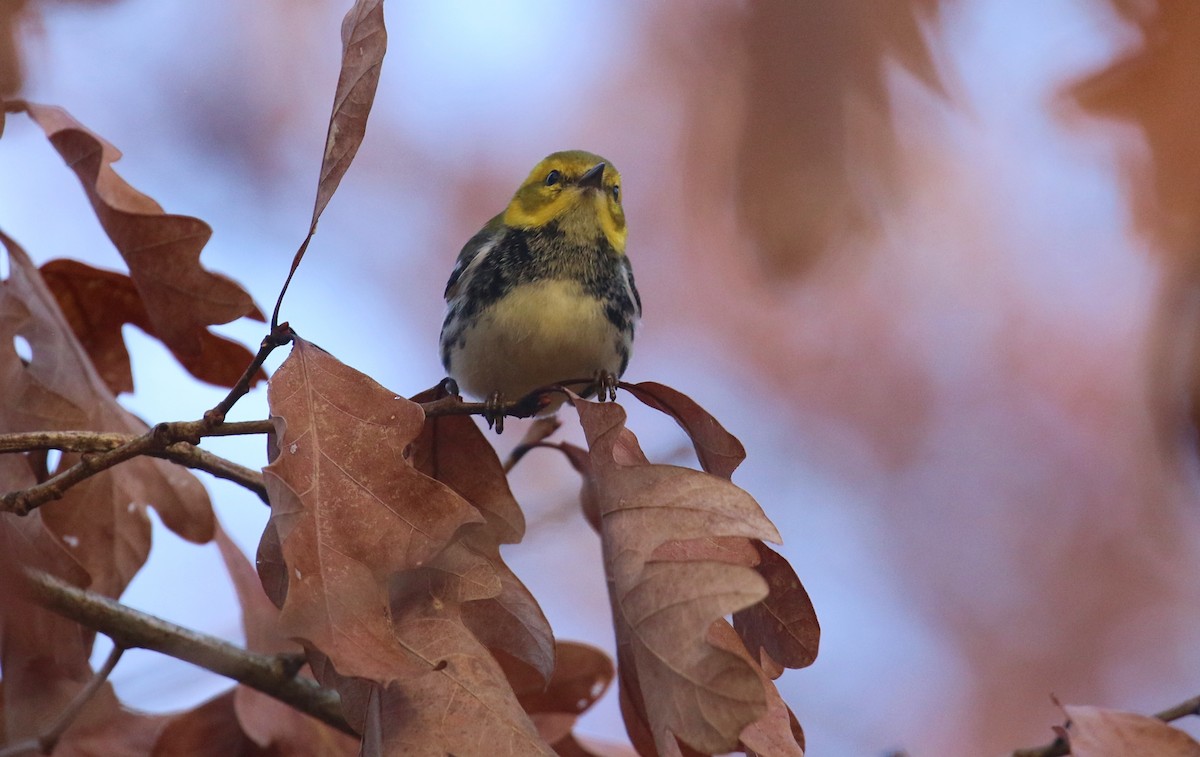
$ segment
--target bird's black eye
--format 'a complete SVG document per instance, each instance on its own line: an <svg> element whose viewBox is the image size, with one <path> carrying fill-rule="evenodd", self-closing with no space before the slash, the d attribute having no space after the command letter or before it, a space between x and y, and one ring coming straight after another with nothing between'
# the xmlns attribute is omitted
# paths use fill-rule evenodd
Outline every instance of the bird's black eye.
<svg viewBox="0 0 1200 757"><path fill-rule="evenodd" d="M614 184L611 190L612 196L615 201L619 202L620 198L620 189L619 185Z"/></svg>
<svg viewBox="0 0 1200 757"><path fill-rule="evenodd" d="M560 171L556 170L551 170L547 175L545 181L545 186L552 186L560 183L562 177Z"/></svg>

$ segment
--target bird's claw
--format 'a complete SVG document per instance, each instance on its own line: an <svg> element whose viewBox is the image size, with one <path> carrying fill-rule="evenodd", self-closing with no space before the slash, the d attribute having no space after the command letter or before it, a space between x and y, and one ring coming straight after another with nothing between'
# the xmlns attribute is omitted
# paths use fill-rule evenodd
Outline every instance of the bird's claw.
<svg viewBox="0 0 1200 757"><path fill-rule="evenodd" d="M504 427L504 409L505 403L502 395L498 392L493 392L486 400L483 415L488 424L489 428L494 428L497 434L502 434Z"/></svg>
<svg viewBox="0 0 1200 757"><path fill-rule="evenodd" d="M596 389L597 401L602 402L607 400L615 402L619 380L617 376L606 370L601 369L596 372L595 376L594 385Z"/></svg>

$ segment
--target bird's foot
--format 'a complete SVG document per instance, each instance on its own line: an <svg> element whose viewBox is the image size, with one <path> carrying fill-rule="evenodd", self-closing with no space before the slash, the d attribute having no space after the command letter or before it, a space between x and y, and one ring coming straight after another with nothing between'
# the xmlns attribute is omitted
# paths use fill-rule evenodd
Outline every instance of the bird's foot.
<svg viewBox="0 0 1200 757"><path fill-rule="evenodd" d="M596 389L597 401L602 402L608 400L615 401L616 397L619 380L618 376L604 369L596 371L593 385Z"/></svg>
<svg viewBox="0 0 1200 757"><path fill-rule="evenodd" d="M502 434L504 427L504 411L505 403L503 395L497 391L489 395L485 402L485 407L483 413L483 417L487 421L489 428L494 428L497 434Z"/></svg>
<svg viewBox="0 0 1200 757"><path fill-rule="evenodd" d="M457 397L461 397L461 393L457 382L452 378L448 376L439 384L439 388L442 393L442 396L448 396L452 395Z"/></svg>

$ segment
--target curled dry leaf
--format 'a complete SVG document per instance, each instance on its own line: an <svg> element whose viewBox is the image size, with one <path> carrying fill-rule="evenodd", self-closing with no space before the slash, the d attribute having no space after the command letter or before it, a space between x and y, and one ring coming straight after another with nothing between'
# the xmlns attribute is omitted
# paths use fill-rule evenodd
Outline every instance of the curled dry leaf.
<svg viewBox="0 0 1200 757"><path fill-rule="evenodd" d="M271 322L272 331L276 326L283 298L315 232L318 220L346 173L364 138L367 120L374 100L387 43L382 0L357 0L343 20L341 31L343 54L318 182L312 217L307 235L294 256L287 278L277 298Z"/></svg>
<svg viewBox="0 0 1200 757"><path fill-rule="evenodd" d="M775 679L785 668L802 668L812 664L818 653L820 630L815 610L807 593L791 565L780 555L760 541L751 541L752 548L757 551L759 558L756 570L767 582L770 592L764 601L733 614L733 624L749 650L757 650L760 663Z"/></svg>
<svg viewBox="0 0 1200 757"><path fill-rule="evenodd" d="M159 337L133 280L122 273L94 268L78 261L60 259L47 262L41 268L42 277L57 300L66 319L99 373L114 394L134 391L129 355L121 331L123 324L135 325L151 337ZM174 353L177 360L196 378L219 386L232 387L254 356L245 346L204 329L198 329L197 336L200 347L198 353ZM253 381L265 380L266 374L260 368Z"/></svg>
<svg viewBox="0 0 1200 757"><path fill-rule="evenodd" d="M709 627L718 619L759 602L767 595L767 583L752 568L718 561L681 561L655 558L654 551L664 543L731 537L778 540L778 532L749 495L721 477L675 466L650 464L625 426L625 411L613 403L600 404L572 397L588 441L617 638L620 681L628 705L645 720L659 755L681 755L680 742L708 755L734 750L743 729L763 717L769 706L760 673L745 658L713 645L708 639Z"/></svg>
<svg viewBox="0 0 1200 757"><path fill-rule="evenodd" d="M0 400L0 431L20 431L77 429L142 434L148 427L119 405L72 334L40 274L23 250L0 232L0 241L8 250L11 276L0 286L0 386L5 387ZM117 597L144 560L149 548L149 524L143 507L152 503L169 529L192 542L202 543L211 539L215 521L206 492L190 472L166 461L138 457L68 490L62 499L42 506L43 521L72 551L92 576L91 589ZM33 354L27 365L18 355L12 345L22 339ZM78 457L64 454L62 465L70 465Z"/></svg>
<svg viewBox="0 0 1200 757"><path fill-rule="evenodd" d="M643 403L672 417L688 435L692 441L702 468L709 473L728 478L746 457L744 448L740 441L723 427L715 418L688 396L669 387L655 382L643 382L636 384L621 383L622 387Z"/></svg>
<svg viewBox="0 0 1200 757"><path fill-rule="evenodd" d="M382 0L357 0L343 20L341 32L343 47L343 56L326 141L312 220L313 227L346 173L364 137L367 121L375 96L387 43Z"/></svg>
<svg viewBox="0 0 1200 757"><path fill-rule="evenodd" d="M533 596L502 559L499 550L501 544L519 542L525 532L524 516L510 490L505 472L494 450L472 419L466 416L444 416L426 419L424 430L412 446L412 463L417 470L447 485L473 505L485 518L484 524L466 527L460 537L438 561L450 560L458 550L465 550L488 562L490 573L500 580L497 594L465 602L461 608L461 620L486 647L520 659L540 673L543 684L554 670L555 644L549 624ZM434 389L412 398L416 403L437 399Z"/></svg>
<svg viewBox="0 0 1200 757"><path fill-rule="evenodd" d="M280 622L284 632L305 645L317 679L341 692L348 722L364 731L364 753L551 754L514 697L497 662L461 619L462 604L501 596L503 583L486 557L462 545L470 524L507 534L514 522L489 509L487 517L449 487L419 472L409 460L426 420L419 406L389 391L310 344L297 339L291 354L270 381L268 400L278 428L276 456L264 472L273 510L268 532L260 548L260 563L272 567L271 589L282 602Z"/></svg>
<svg viewBox="0 0 1200 757"><path fill-rule="evenodd" d="M819 626L813 606L800 580L785 559L760 541L739 539L706 540L695 542L668 541L656 549L656 555L666 555L670 549L674 560L709 559L756 567L770 587L770 594L765 600L734 615L734 625L750 649L760 648L760 662L774 679L786 668L801 668L810 665L816 657L819 638ZM692 439L702 466L707 472L728 478L745 457L744 447L715 418L687 396L669 387L651 381L638 384L622 384L624 388L644 403L673 417Z"/></svg>
<svg viewBox="0 0 1200 757"><path fill-rule="evenodd" d="M558 642L556 646L556 666L548 683L538 675L533 675L528 667L504 657L500 657L500 662L519 701L526 712L530 714L542 737L561 754L560 744L570 743L572 729L577 718L593 706L607 690L615 673L612 662L604 652L591 646L574 642Z"/></svg>
<svg viewBox="0 0 1200 757"><path fill-rule="evenodd" d="M100 223L130 269L130 275L142 299L155 335L177 355L198 361L204 350L204 336L208 326L230 322L245 315L262 319L249 294L234 281L204 269L199 262L200 252L212 234L207 224L194 217L168 214L153 200L132 187L114 171L111 164L121 157L119 150L89 130L60 108L28 103L25 111L43 130L51 144L78 177Z"/></svg>
<svg viewBox="0 0 1200 757"><path fill-rule="evenodd" d="M715 646L739 656L754 668L766 693L767 711L760 719L746 726L740 734L743 749L747 755L761 755L765 757L803 757L804 737L798 722L778 692L771 679L756 662L730 624L723 619L715 622L709 629L709 641Z"/></svg>
<svg viewBox="0 0 1200 757"><path fill-rule="evenodd" d="M1200 744L1186 733L1156 718L1132 713L1087 706L1067 706L1062 708L1070 722L1065 731L1074 757L1126 757L1130 755L1153 755L1157 757L1200 757Z"/></svg>

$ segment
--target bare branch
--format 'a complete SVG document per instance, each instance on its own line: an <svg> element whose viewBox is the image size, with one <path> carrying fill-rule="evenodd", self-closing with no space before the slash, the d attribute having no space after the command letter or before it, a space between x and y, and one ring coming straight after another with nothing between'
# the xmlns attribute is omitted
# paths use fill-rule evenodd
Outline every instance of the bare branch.
<svg viewBox="0 0 1200 757"><path fill-rule="evenodd" d="M276 326L273 317L272 330L261 342L259 350L240 378L222 401L205 413L201 422L206 428L212 428L224 422L226 415L238 400L248 392L254 377L269 355L277 348L292 341L294 334L287 322Z"/></svg>
<svg viewBox="0 0 1200 757"><path fill-rule="evenodd" d="M269 504L261 472L239 464L187 443L180 442L159 452L147 453L165 459L192 469L204 471L214 476L240 485L256 494L265 504Z"/></svg>
<svg viewBox="0 0 1200 757"><path fill-rule="evenodd" d="M127 434L81 431L61 431L0 434L0 453L55 449L71 452L90 453L110 451L132 442L139 437ZM260 472L221 457L186 442L179 442L160 450L150 449L144 454L172 461L189 468L204 471L247 488L266 502L266 495ZM271 425L266 421L235 424L223 424L218 430L229 434L205 434L210 435L227 435L247 433L262 433L261 427Z"/></svg>
<svg viewBox="0 0 1200 757"><path fill-rule="evenodd" d="M51 754L62 736L89 701L108 678L125 651L124 647L115 645L101 668L76 695L47 731L40 736L10 745L0 750L0 757L12 757L30 752L39 752L43 754Z"/></svg>
<svg viewBox="0 0 1200 757"><path fill-rule="evenodd" d="M32 597L49 610L108 635L118 647L150 649L185 661L232 679L266 694L351 735L358 736L343 718L339 694L321 687L310 679L296 676L294 655L270 656L249 652L219 638L188 629L127 607L111 599L76 587L42 571L26 570Z"/></svg>
<svg viewBox="0 0 1200 757"><path fill-rule="evenodd" d="M1019 749L1013 751L1010 757L1061 757L1070 753L1068 742L1064 738L1060 737L1049 743L1039 747ZM1197 696L1157 713L1153 717L1166 722L1171 722L1190 715L1200 715L1200 696Z"/></svg>

